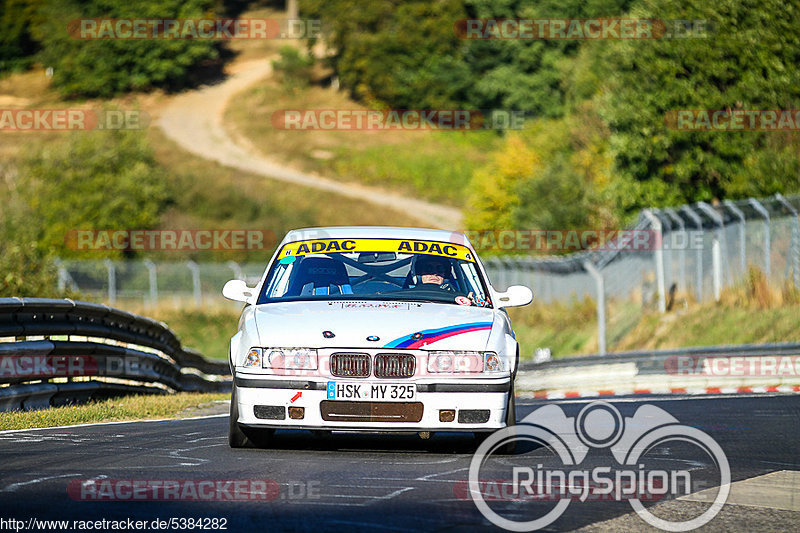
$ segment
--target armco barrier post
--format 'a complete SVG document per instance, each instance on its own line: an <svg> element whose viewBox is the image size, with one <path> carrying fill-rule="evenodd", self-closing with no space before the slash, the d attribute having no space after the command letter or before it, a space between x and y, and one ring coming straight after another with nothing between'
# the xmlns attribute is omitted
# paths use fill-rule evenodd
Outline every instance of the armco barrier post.
<svg viewBox="0 0 800 533"><path fill-rule="evenodd" d="M598 352L603 356L606 352L606 328L605 305L605 296L604 279L602 273L588 260L582 264L595 281L596 286L597 308L598 330Z"/></svg>
<svg viewBox="0 0 800 533"><path fill-rule="evenodd" d="M658 296L658 308L660 313L666 313L666 292L664 266L663 246L659 245L654 249L654 259L656 272ZM663 238L662 227L661 221L648 208L641 212L650 222L654 230L659 237Z"/></svg>

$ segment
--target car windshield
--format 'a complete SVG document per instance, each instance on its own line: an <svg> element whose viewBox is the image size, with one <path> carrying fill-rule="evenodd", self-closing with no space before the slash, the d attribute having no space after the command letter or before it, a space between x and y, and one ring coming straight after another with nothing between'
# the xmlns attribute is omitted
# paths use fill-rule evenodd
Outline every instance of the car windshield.
<svg viewBox="0 0 800 533"><path fill-rule="evenodd" d="M473 252L465 246L444 242L390 239L323 239L288 243L281 248L259 296L258 304L265 303L304 300L361 299L384 300L423 301L469 306L491 307L485 284L477 267Z"/></svg>

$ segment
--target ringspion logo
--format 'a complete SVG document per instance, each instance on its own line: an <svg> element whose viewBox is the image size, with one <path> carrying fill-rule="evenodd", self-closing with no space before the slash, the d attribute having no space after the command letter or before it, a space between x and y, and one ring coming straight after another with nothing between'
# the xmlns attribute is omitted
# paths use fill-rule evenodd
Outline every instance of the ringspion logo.
<svg viewBox="0 0 800 533"><path fill-rule="evenodd" d="M512 531L532 531L546 527L561 517L570 505L596 499L627 501L635 512L648 524L667 531L690 531L707 523L719 513L729 494L731 475L727 458L720 445L702 430L681 424L676 418L661 408L647 404L640 406L631 417L623 417L611 403L596 401L585 406L576 417L568 417L558 405L549 405L539 408L523 419L519 425L506 427L494 433L482 443L472 458L469 471L469 495L483 516L497 526ZM680 521L671 521L658 517L645 507L642 502L663 497L689 494L698 484L692 480L705 462L713 473L718 489L713 503L695 516ZM491 507L485 489L488 483L498 479L505 480L508 499L519 502L543 500L557 502L542 515L531 520L518 520L523 510L515 506L510 516L502 516L503 509ZM491 456L508 443L535 443L554 455L555 467L545 465L540 453L536 453L535 464L520 465L519 458L498 460ZM646 467L649 451L671 441L683 443L694 450L689 457L680 457L671 452L670 463L654 462L659 468ZM606 449L615 463L590 468L582 465L589 454ZM692 468L679 468L680 459L692 464Z"/></svg>

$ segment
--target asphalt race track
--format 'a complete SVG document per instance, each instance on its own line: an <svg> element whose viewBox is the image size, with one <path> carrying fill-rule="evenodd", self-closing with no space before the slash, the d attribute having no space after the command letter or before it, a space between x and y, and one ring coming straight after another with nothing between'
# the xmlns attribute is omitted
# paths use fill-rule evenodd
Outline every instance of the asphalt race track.
<svg viewBox="0 0 800 533"><path fill-rule="evenodd" d="M0 520L0 530L15 530L9 519L24 521L23 530L44 530L44 525L33 520L69 520L67 530L80 531L71 521L148 521L145 530L213 530L240 531L454 531L501 530L484 518L463 491L475 445L471 436L441 433L426 441L413 436L335 434L325 439L306 432L279 432L271 449L229 449L227 442L227 415L184 420L124 423L0 433ZM726 453L733 482L771 473L800 470L800 395L744 395L735 396L614 398L611 402L626 418L645 403L665 409L683 424L700 429L712 437ZM783 496L768 496L765 502L733 491L727 505L701 531L795 531L800 520L800 483L784 488ZM634 514L628 501L586 501L571 501L565 512L544 530L561 531L580 529L599 531L656 530ZM669 442L653 451L650 464L693 471L699 488L713 489L712 460L687 451L685 443ZM193 491L143 502L132 492L133 482L159 484L169 480L180 483L181 490L207 488L214 497L198 498ZM708 504L669 498L645 504L655 514L667 520L683 520L700 513ZM494 502L499 514L516 520L537 518L554 502ZM588 402L584 400L549 401L518 401L518 420L543 405L559 405L568 416L575 416ZM516 455L498 460L535 466L553 458L543 449L520 447ZM601 452L586 459L586 465L609 464ZM256 501L236 500L244 495L256 494ZM116 492L102 492L103 484L114 487ZM775 489L781 483L767 482L767 490Z"/></svg>

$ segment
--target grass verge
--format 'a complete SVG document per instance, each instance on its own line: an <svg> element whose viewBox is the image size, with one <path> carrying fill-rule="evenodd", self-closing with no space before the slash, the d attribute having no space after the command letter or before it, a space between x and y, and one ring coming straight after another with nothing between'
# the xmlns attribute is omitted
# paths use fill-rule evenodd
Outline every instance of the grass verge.
<svg viewBox="0 0 800 533"><path fill-rule="evenodd" d="M460 207L464 204L473 172L485 164L502 139L497 133L490 131L425 131L287 130L274 127L272 121L273 114L286 110L350 110L367 108L349 99L345 93L317 86L311 86L290 91L270 77L253 88L240 94L231 103L226 113L226 121L268 158L300 170L374 186L381 186L407 195Z"/></svg>
<svg viewBox="0 0 800 533"><path fill-rule="evenodd" d="M201 353L208 359L227 361L230 338L236 333L240 311L222 308L207 310L180 309L176 310L161 308L151 313L142 313L164 322L176 333L184 347L191 348Z"/></svg>
<svg viewBox="0 0 800 533"><path fill-rule="evenodd" d="M231 395L222 393L178 393L171 395L136 395L97 401L82 405L58 407L35 411L23 411L0 413L0 430L24 429L117 421L189 417L198 416L215 402L229 400Z"/></svg>
<svg viewBox="0 0 800 533"><path fill-rule="evenodd" d="M162 228L209 228L269 230L275 237L275 241L264 243L270 249L260 250L207 251L190 254L197 261L263 261L265 265L271 254L271 248L291 229L314 226L371 225L417 226L420 222L412 216L386 208L377 209L358 200L311 188L283 183L260 176L235 170L193 156L189 156L163 134L160 129L151 128L149 135L158 163L167 170L171 206L162 214ZM161 252L153 255L162 260L181 260L181 252Z"/></svg>

